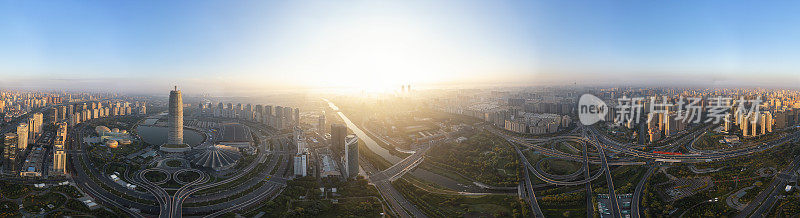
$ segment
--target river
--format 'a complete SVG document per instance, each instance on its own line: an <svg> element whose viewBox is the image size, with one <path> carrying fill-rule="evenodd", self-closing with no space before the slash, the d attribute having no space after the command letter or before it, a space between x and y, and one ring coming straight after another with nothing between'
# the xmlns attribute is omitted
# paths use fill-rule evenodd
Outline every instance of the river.
<svg viewBox="0 0 800 218"><path fill-rule="evenodd" d="M331 109L337 111L338 116L345 122L347 127L354 132L355 135L366 144L369 149L391 163L394 164L401 161L402 158L393 155L386 149L382 147L375 141L365 133L359 128L341 112L340 112L338 107L331 102L325 99Z"/></svg>
<svg viewBox="0 0 800 218"><path fill-rule="evenodd" d="M464 192L481 193L516 193L516 190L511 191L499 190L489 190L481 188L473 184L463 184L450 178L440 175L434 173L420 168L417 168L409 173L415 177L424 180L435 183L452 190ZM386 149L382 147L373 139L365 133L342 113L336 105L326 99L322 99L327 102L330 108L336 111L339 117L345 122L347 127L361 140L364 141L368 148L372 151L393 164L399 162L403 159L393 155Z"/></svg>

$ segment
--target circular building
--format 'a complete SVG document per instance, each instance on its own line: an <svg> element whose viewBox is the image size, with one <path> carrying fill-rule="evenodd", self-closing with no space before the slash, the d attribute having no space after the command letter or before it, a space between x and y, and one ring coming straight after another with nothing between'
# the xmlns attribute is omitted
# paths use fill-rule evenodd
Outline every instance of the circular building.
<svg viewBox="0 0 800 218"><path fill-rule="evenodd" d="M241 155L238 149L233 147L222 145L213 145L215 146L210 146L199 153L194 155L192 163L198 166L212 169L216 171L220 171L228 169L236 165L237 162L241 159Z"/></svg>
<svg viewBox="0 0 800 218"><path fill-rule="evenodd" d="M111 148L117 148L119 144L116 140L107 140L105 143L105 145Z"/></svg>

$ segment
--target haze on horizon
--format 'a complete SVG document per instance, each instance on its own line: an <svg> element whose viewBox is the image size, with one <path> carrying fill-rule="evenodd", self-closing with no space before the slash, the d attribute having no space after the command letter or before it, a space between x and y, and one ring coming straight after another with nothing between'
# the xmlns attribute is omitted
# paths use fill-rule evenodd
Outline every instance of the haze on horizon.
<svg viewBox="0 0 800 218"><path fill-rule="evenodd" d="M672 85L697 86L798 87L800 61L800 17L795 15L800 2L693 1L637 2L629 1L611 5L597 1L229 1L106 2L62 1L53 2L2 1L0 8L0 88L98 90L140 93L162 92L175 84L190 92L228 93L320 89L356 89L374 91L397 88L403 83L419 87L438 86L614 85Z"/></svg>

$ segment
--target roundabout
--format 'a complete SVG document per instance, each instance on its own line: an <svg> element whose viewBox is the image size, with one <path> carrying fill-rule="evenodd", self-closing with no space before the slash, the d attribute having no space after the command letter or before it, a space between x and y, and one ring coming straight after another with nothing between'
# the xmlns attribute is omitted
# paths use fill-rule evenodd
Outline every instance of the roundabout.
<svg viewBox="0 0 800 218"><path fill-rule="evenodd" d="M149 168L151 169L146 169L140 172L139 175L140 179L143 181L151 183L155 185L161 185L166 183L171 179L170 175L172 175L167 171L163 169L159 168Z"/></svg>
<svg viewBox="0 0 800 218"><path fill-rule="evenodd" d="M206 177L202 171L195 169L182 169L173 173L173 179L178 183L182 185L184 185L195 182L202 179Z"/></svg>
<svg viewBox="0 0 800 218"><path fill-rule="evenodd" d="M556 157L548 157L540 159L535 166L537 171L538 171L543 175L550 178L562 180L573 180L579 177L586 170L583 164L569 160ZM559 166L549 166L557 161L561 163L566 163L570 164L575 163L580 165L578 169L571 173L567 174L554 174L545 169L542 165L547 165L548 169L559 168Z"/></svg>

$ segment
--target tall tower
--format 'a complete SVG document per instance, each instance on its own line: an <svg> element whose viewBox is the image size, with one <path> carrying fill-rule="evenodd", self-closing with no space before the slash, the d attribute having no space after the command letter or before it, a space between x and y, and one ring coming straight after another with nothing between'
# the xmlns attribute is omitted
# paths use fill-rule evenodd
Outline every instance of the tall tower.
<svg viewBox="0 0 800 218"><path fill-rule="evenodd" d="M65 146L67 131L67 123L61 122L56 124L57 126L57 132L56 137L53 144L53 172L61 174L66 174L66 151Z"/></svg>
<svg viewBox="0 0 800 218"><path fill-rule="evenodd" d="M334 153L340 154L345 151L344 150L345 138L347 134L347 127L343 125L339 124L332 124L331 127L331 146Z"/></svg>
<svg viewBox="0 0 800 218"><path fill-rule="evenodd" d="M20 123L18 127L17 128L17 140L18 142L17 149L24 151L27 147L28 143L28 132L29 128L27 123Z"/></svg>
<svg viewBox="0 0 800 218"><path fill-rule="evenodd" d="M349 135L346 137L345 154L345 173L348 178L353 178L358 174L359 170L358 157L359 159L358 144L358 137L354 135Z"/></svg>
<svg viewBox="0 0 800 218"><path fill-rule="evenodd" d="M19 150L18 147L18 139L17 134L11 133L5 133L4 136L4 143L3 158L4 162L3 166L4 168L4 173L10 175L17 175L17 158Z"/></svg>
<svg viewBox="0 0 800 218"><path fill-rule="evenodd" d="M174 90L170 92L169 101L169 118L168 122L170 127L167 144L179 145L183 143L183 111L182 96L181 91L177 90L177 85Z"/></svg>
<svg viewBox="0 0 800 218"><path fill-rule="evenodd" d="M43 114L41 113L34 113L30 119L29 117L29 124L28 122L29 129L28 133L29 139L29 141L34 142L36 141L37 137L41 134L43 122Z"/></svg>

